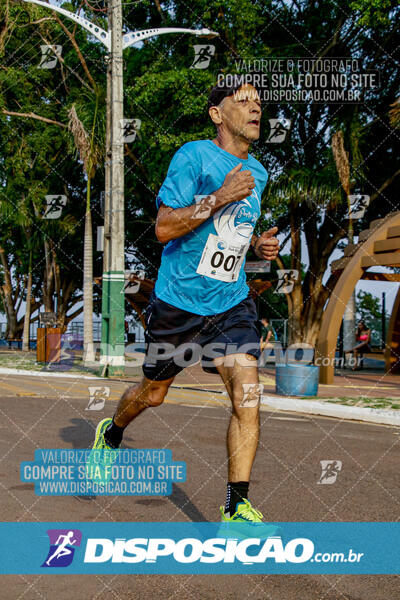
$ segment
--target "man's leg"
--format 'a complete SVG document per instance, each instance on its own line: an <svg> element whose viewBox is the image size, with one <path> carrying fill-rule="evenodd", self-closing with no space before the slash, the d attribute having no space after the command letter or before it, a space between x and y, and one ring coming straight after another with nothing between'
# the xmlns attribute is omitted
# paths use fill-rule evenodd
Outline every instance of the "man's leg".
<svg viewBox="0 0 400 600"><path fill-rule="evenodd" d="M122 396L117 407L114 419L117 425L121 427L125 427L134 419L146 408L159 406L164 400L170 386L174 379L174 377L161 381L154 381L143 377L140 383L127 389Z"/></svg>
<svg viewBox="0 0 400 600"><path fill-rule="evenodd" d="M130 387L125 391L120 400L112 421L106 430L104 436L107 443L113 447L118 447L121 442L124 429L142 412L149 407L157 407L163 402L168 392L169 387L173 381L174 377L165 380L159 381L150 380L144 376L139 384Z"/></svg>
<svg viewBox="0 0 400 600"><path fill-rule="evenodd" d="M232 403L232 413L227 435L228 469L228 494L226 511L232 513L236 504L242 498L247 498L247 494L251 471L257 449L259 437L259 403L257 359L252 356L243 354L238 354L229 357L229 361L233 366L224 365L225 357L215 359L214 363L221 377L224 382ZM249 389L252 389L251 402L244 401Z"/></svg>

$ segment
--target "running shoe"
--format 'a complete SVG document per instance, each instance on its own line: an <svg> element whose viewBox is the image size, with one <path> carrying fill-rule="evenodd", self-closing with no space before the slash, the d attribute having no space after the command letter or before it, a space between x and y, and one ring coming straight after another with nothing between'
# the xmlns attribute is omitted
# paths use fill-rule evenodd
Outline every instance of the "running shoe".
<svg viewBox="0 0 400 600"><path fill-rule="evenodd" d="M220 506L221 518L221 522L233 522L262 523L263 516L261 512L253 508L249 500L243 499L243 503L237 503L236 507L236 511L231 517L227 517L224 511L224 507Z"/></svg>
<svg viewBox="0 0 400 600"><path fill-rule="evenodd" d="M112 423L112 418L106 418L100 421L96 429L95 440L86 465L86 478L98 483L107 484L111 477L111 468L117 459L117 454L120 448L114 448L105 442L104 434L109 425Z"/></svg>
<svg viewBox="0 0 400 600"><path fill-rule="evenodd" d="M275 534L279 528L271 523L266 523L262 521L263 517L262 513L251 505L249 500L243 498L243 502L237 503L235 513L231 516L227 516L224 511L224 507L220 506L221 520L222 524L218 531L218 535L222 537L238 536L244 538L253 537L262 538L266 538Z"/></svg>

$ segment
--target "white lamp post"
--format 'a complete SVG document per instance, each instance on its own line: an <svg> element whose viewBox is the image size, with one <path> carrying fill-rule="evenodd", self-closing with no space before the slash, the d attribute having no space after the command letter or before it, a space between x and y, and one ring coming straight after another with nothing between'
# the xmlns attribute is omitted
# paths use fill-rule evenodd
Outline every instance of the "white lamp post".
<svg viewBox="0 0 400 600"><path fill-rule="evenodd" d="M38 0L22 0L57 12L79 24L101 42L112 55L107 72L107 104L105 180L103 275L102 282L102 322L101 345L101 362L108 368L110 373L122 375L124 371L124 332L125 310L124 282L125 272L124 247L124 167L123 141L121 125L123 117L123 67L122 58L123 50L146 39L165 34L180 33L187 33L204 38L217 37L218 33L205 28L195 30L183 28L157 28L139 31L130 31L122 35L122 7L121 0L109 0L108 9L108 32L88 20L88 19L57 6Z"/></svg>

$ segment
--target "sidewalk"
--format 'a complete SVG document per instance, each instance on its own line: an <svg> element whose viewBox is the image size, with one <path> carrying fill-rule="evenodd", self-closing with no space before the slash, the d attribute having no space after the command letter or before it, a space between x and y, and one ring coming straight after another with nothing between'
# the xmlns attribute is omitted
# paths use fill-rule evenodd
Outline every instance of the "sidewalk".
<svg viewBox="0 0 400 600"><path fill-rule="evenodd" d="M375 372L371 370L359 371L342 370L335 375L333 384L327 385L320 384L317 397L292 397L280 396L275 393L275 370L272 365L260 370L260 382L263 386L262 403L266 409L320 415L331 417L400 426L400 377L396 375L386 375L381 371ZM100 364L90 369L85 369L79 364L42 366L35 363L34 356L29 354L25 355L17 351L2 352L0 363L0 375L4 385L8 375L32 376L36 379L49 379L54 381L54 377L73 379L97 379L100 385L105 385L107 381L124 384L139 381L143 375L139 363L128 359L124 377L104 379L98 377ZM175 379L170 394L179 395L179 390L185 391L185 397L193 390L193 400L197 402L213 393L223 401L227 400L225 388L219 375L206 374L199 365L184 369Z"/></svg>
<svg viewBox="0 0 400 600"><path fill-rule="evenodd" d="M260 382L263 386L262 404L271 409L320 415L338 418L364 421L383 424L400 426L400 377L395 375L386 375L380 372L376 373L359 371L355 372L345 370L335 376L333 384L326 385L320 384L317 397L285 397L275 394L275 369L270 367L260 370ZM175 378L174 386L183 388L218 392L222 393L226 390L219 376L205 373L198 364L186 369Z"/></svg>

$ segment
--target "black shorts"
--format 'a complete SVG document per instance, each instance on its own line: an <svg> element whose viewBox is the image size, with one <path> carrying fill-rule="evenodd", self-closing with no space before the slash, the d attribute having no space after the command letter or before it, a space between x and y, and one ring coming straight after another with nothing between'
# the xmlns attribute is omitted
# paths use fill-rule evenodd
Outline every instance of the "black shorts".
<svg viewBox="0 0 400 600"><path fill-rule="evenodd" d="M156 297L153 291L146 313L147 327L145 331L145 341L147 345L146 356L143 365L143 373L148 379L160 381L174 377L186 367L200 362L204 371L217 374L212 358L240 353L249 354L259 359L261 353L260 346L260 331L257 319L257 311L253 299L249 296L238 304L225 312L210 316L200 316L175 307Z"/></svg>

